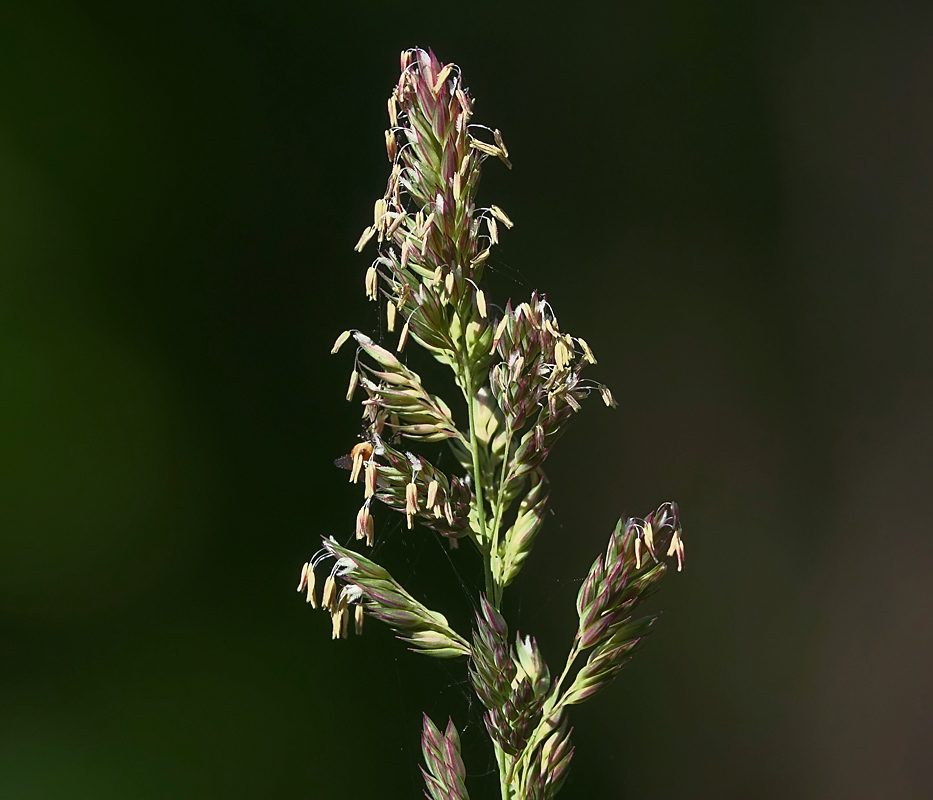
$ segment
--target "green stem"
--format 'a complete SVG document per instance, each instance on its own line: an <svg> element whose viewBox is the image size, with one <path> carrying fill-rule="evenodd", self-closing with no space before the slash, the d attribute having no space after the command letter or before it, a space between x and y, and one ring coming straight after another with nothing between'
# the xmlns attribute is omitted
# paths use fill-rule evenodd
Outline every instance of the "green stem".
<svg viewBox="0 0 933 800"><path fill-rule="evenodd" d="M496 593L496 588L492 573L489 546L489 541L486 530L485 511L483 496L483 484L479 456L479 447L476 426L475 396L472 391L473 379L468 360L465 356L462 362L463 374L464 378L462 388L468 409L469 429L470 439L469 446L472 457L473 467L473 479L477 516L479 527L479 537L482 542L481 552L484 562L486 597L492 600Z"/></svg>
<svg viewBox="0 0 933 800"><path fill-rule="evenodd" d="M556 683L554 684L551 695L552 698L558 698L563 682L567 677L576 659L580 653L579 645L579 641L576 636L569 654L564 668Z"/></svg>
<svg viewBox="0 0 933 800"><path fill-rule="evenodd" d="M511 772L506 763L506 756L500 745L494 741L494 745L497 763L499 772L501 800L510 800L511 794L509 784L509 776Z"/></svg>
<svg viewBox="0 0 933 800"><path fill-rule="evenodd" d="M492 539L490 551L492 557L497 557L501 522L504 511L504 495L506 483L506 478L510 460L510 451L513 433L510 427L506 439L497 495L494 516ZM501 602L502 587L496 584L495 590L494 606L498 609Z"/></svg>

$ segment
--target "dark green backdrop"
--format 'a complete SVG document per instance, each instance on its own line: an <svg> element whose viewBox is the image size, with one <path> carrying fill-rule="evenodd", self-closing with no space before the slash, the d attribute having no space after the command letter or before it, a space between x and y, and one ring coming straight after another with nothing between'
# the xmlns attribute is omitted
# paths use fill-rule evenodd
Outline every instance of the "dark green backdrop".
<svg viewBox="0 0 933 800"><path fill-rule="evenodd" d="M536 633L551 664L560 663L573 632L575 589L621 511L643 514L669 498L682 504L689 564L653 602L666 613L649 644L611 691L573 714L577 755L563 798L919 798L931 795L933 550L926 501L933 477L931 334L933 16L923 3L630 2L557 4L73 3L6 2L0 12L0 795L4 800L417 798L420 713L453 714L464 734L475 800L494 796L478 710L468 703L461 665L417 659L373 624L361 640L331 643L326 620L294 594L299 569L322 535L350 533L359 493L331 463L356 441L359 411L343 401L350 356L327 355L335 334L347 327L374 328L377 313L362 298L366 259L351 249L387 179L382 130L400 49L419 43L460 64L476 98L476 119L503 130L516 168L488 163L480 198L504 207L517 223L491 261L491 299L545 290L566 328L588 339L601 361L591 374L614 388L618 412L592 401L550 458L554 513L507 609L524 633ZM477 565L463 548L452 559L424 532L385 529L384 561L434 607L464 608L460 580L473 581Z"/></svg>

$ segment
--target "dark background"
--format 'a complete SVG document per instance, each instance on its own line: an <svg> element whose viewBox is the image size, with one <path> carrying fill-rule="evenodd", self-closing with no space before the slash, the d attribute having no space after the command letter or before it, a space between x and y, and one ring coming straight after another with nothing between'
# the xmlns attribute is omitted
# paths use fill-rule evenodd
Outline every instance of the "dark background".
<svg viewBox="0 0 933 800"><path fill-rule="evenodd" d="M667 498L681 502L689 565L653 602L666 613L649 643L610 691L573 713L577 756L563 798L919 798L933 795L933 587L928 497L933 473L931 258L933 251L933 14L926 3L698 1L522 4L111 3L4 3L0 21L0 794L5 800L103 798L418 798L420 711L462 727L474 800L494 796L478 709L468 703L462 664L417 658L374 624L361 639L331 643L326 619L294 594L299 569L322 535L348 536L361 495L331 463L357 440L359 409L343 401L351 355L327 353L342 328L375 329L379 315L362 297L367 257L351 250L385 184L385 100L397 77L398 51L417 43L459 63L477 100L475 120L503 129L515 170L488 161L479 200L504 207L517 223L491 259L490 299L546 291L565 328L589 340L601 362L589 374L610 384L621 404L614 413L592 400L550 458L554 513L506 608L523 633L535 633L557 671L573 633L575 589L622 511L643 515ZM477 580L477 561L465 547L448 556L429 534L394 527L381 512L379 557L415 592L462 624L469 612L460 586Z"/></svg>

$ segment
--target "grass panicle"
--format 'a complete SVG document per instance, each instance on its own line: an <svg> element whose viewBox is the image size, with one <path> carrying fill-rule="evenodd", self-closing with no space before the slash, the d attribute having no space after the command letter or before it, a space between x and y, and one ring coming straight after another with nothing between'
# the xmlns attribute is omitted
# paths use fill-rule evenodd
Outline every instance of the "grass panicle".
<svg viewBox="0 0 933 800"><path fill-rule="evenodd" d="M454 630L443 614L427 608L377 563L331 538L302 569L298 590L330 614L333 638L347 637L351 615L358 634L367 615L385 623L413 650L444 659L465 656L470 683L484 708L503 800L551 800L566 781L573 752L567 709L590 698L613 681L657 619L633 614L667 571L667 558L683 569L684 545L677 504L666 503L645 518L622 518L582 583L577 598L578 628L561 672L554 680L534 636L511 635L501 610L502 594L528 563L546 520L550 488L543 464L588 395L597 393L607 406L617 406L609 388L582 375L598 362L585 339L562 331L553 308L542 293L499 306L486 299L482 276L501 235L514 227L511 217L498 206L476 204L483 163L493 158L511 169L511 158L500 131L473 122L473 100L456 65L442 62L430 51L411 49L401 53L401 76L387 103L389 124L384 137L390 172L384 194L374 202L373 221L362 232L355 249L377 251L362 280L366 297L385 306L384 329L371 335L351 328L337 337L332 353L352 341L356 349L346 399L360 399L367 435L338 465L349 469L351 482L363 485L363 502L356 517L355 538L371 548L377 539L376 503L404 517L406 529L423 528L445 537L452 546L467 540L482 565L486 589L476 598L475 623L468 637ZM453 721L442 731L425 715L422 736L426 796L432 800L468 800L467 775ZM432 393L406 361L418 347L450 369L460 396L442 398ZM411 448L447 442L453 467L445 472ZM318 602L316 570L327 573Z"/></svg>

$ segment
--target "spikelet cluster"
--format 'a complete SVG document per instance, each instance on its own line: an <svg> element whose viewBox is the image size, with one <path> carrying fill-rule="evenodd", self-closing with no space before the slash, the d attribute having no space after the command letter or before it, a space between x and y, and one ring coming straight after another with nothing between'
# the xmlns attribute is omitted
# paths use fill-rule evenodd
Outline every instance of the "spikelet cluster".
<svg viewBox="0 0 933 800"><path fill-rule="evenodd" d="M411 49L401 55L401 77L388 102L390 127L386 132L386 149L392 167L384 196L375 202L373 224L364 229L356 248L362 250L370 239L377 238L379 255L367 273L365 287L371 300L385 298L392 329L400 325L399 346L401 350L409 335L440 359L459 369L463 356L472 360L479 375L488 361L492 333L485 322L487 307L479 285L491 245L498 241L496 218L511 226L507 216L499 208L477 209L475 203L482 162L487 156L498 156L508 163L505 146L498 131L491 132L494 142L484 141L477 126L471 126L473 102L454 64L442 65L432 53Z"/></svg>
<svg viewBox="0 0 933 800"><path fill-rule="evenodd" d="M425 795L431 800L470 800L465 783L466 771L460 752L460 738L453 721L449 720L446 730L442 733L425 713L423 717L422 751L426 767L421 769L427 788Z"/></svg>
<svg viewBox="0 0 933 800"><path fill-rule="evenodd" d="M572 729L568 728L565 716L561 716L557 722L549 721L547 732L527 757L527 769L519 775L516 796L526 800L551 800L561 789L568 775L570 764L574 751L570 737Z"/></svg>
<svg viewBox="0 0 933 800"><path fill-rule="evenodd" d="M508 628L503 616L482 596L474 631L470 675L475 691L487 709L484 719L489 734L508 755L518 755L525 747L531 735L540 723L544 699L550 686L550 675L535 640L518 638L515 645L511 646L508 640Z"/></svg>

